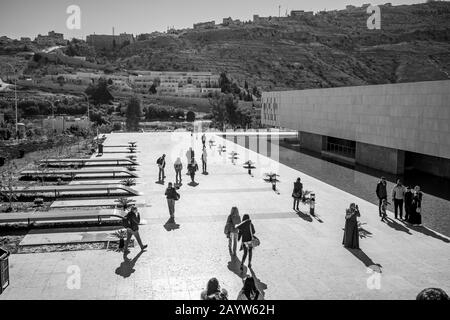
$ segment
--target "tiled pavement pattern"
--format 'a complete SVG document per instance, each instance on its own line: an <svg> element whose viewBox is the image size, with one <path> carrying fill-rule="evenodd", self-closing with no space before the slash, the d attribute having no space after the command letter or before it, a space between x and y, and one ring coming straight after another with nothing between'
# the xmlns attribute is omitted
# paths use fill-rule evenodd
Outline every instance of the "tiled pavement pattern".
<svg viewBox="0 0 450 320"><path fill-rule="evenodd" d="M139 210L147 223L140 228L141 237L150 245L147 251L139 255L139 248L131 248L130 261L124 261L122 254L114 251L98 250L11 255L10 260L11 284L0 299L198 299L209 278L217 277L223 287L229 291L230 299L235 299L242 285L238 261L231 261L223 230L227 214L233 205L239 206L240 214L249 213L254 222L256 233L262 245L254 250L253 268L258 287L264 292L266 299L413 299L420 290L426 287L440 287L450 293L450 244L448 239L431 231L423 232L416 231L398 222L388 225L380 222L376 206L313 178L226 141L228 151L220 157L214 148L208 151L208 175L196 174L198 186L192 187L186 184L189 178L185 173L186 163L185 153L191 141L190 135L181 133L110 134L105 144L121 144L137 140L138 151L137 160L141 165L138 171L140 177L136 189L144 194L136 199L147 204ZM362 214L361 221L365 232L360 244L363 251L353 253L342 247L342 241L345 209L351 201L358 203ZM173 161L178 154L183 162L183 185L180 190L181 198L176 204L176 220L180 225L178 229L167 231L164 225L169 217L164 192L168 181L174 181ZM301 176L305 189L316 192L316 211L321 218L310 218L306 205L301 207L303 213L291 212L291 195L293 182L297 176ZM68 266L76 265L81 273L81 289L67 289ZM280 174L279 195L272 191L270 185L263 180L263 174L269 166ZM166 185L156 184L158 171L155 160L163 153L167 153ZM258 162L252 178L241 165L248 157ZM231 164L228 154L234 147L240 158L235 165ZM200 155L201 145L199 136L194 142L197 161L201 167ZM379 278L380 287L369 289L367 283L369 277ZM216 145L224 142L220 137L215 137ZM372 270L381 270L382 274L374 274ZM116 153L103 157L117 157Z"/></svg>

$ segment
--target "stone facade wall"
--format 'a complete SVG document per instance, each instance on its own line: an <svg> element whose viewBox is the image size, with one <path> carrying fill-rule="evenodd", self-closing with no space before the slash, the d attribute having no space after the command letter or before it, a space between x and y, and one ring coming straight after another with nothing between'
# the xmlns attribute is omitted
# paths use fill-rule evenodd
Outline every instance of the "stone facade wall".
<svg viewBox="0 0 450 320"><path fill-rule="evenodd" d="M287 91L281 92L264 92L262 98L262 124L274 125L274 121L265 123L265 113L276 112L276 125L300 131L340 138L383 147L408 151L449 159L450 155L450 80L349 87ZM276 104L278 108L273 108L272 104Z"/></svg>

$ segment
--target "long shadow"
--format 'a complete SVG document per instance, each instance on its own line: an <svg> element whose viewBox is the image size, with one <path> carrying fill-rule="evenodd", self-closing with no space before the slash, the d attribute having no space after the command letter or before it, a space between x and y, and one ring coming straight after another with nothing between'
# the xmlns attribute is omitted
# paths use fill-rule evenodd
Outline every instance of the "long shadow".
<svg viewBox="0 0 450 320"><path fill-rule="evenodd" d="M198 186L200 184L194 181L195 182L190 181L192 182L188 183L189 186L194 187Z"/></svg>
<svg viewBox="0 0 450 320"><path fill-rule="evenodd" d="M416 226L408 225L409 228L415 231L434 238L438 240L440 240L446 243L450 243L450 240L447 238L442 236L427 228L423 226Z"/></svg>
<svg viewBox="0 0 450 320"><path fill-rule="evenodd" d="M372 237L372 233L369 231L363 228L362 225L367 224L368 223L362 223L358 226L358 230L359 236L362 240L362 238L367 238Z"/></svg>
<svg viewBox="0 0 450 320"><path fill-rule="evenodd" d="M241 261L237 256L233 255L232 254L231 259L228 263L228 269L234 273L239 277L242 279L245 277L246 273L246 268L244 265L244 269L242 272L240 268Z"/></svg>
<svg viewBox="0 0 450 320"><path fill-rule="evenodd" d="M360 249L355 249L345 248L363 263L366 267L371 269L376 272L380 273L382 272L381 270L382 266L380 264L376 263L369 257L365 254L365 252Z"/></svg>
<svg viewBox="0 0 450 320"><path fill-rule="evenodd" d="M121 264L115 271L115 273L123 277L124 278L129 278L131 274L135 272L134 266L139 258L144 252L145 251L141 251L131 260L126 256L124 256L124 260Z"/></svg>
<svg viewBox="0 0 450 320"><path fill-rule="evenodd" d="M157 184L164 185L165 184L164 180L159 180L154 183Z"/></svg>
<svg viewBox="0 0 450 320"><path fill-rule="evenodd" d="M253 269L251 267L250 270L251 274L255 281L256 288L260 291L260 293L264 298L265 294L265 290L267 290L268 286L258 278L257 277Z"/></svg>
<svg viewBox="0 0 450 320"><path fill-rule="evenodd" d="M169 218L169 220L164 224L164 229L165 227L166 231L171 232L169 231L175 230L180 228L180 225L176 223L172 223Z"/></svg>
<svg viewBox="0 0 450 320"><path fill-rule="evenodd" d="M411 234L410 230L403 225L388 217L385 219L387 220L386 223L388 226L398 231L401 231L411 235Z"/></svg>
<svg viewBox="0 0 450 320"><path fill-rule="evenodd" d="M299 217L308 222L312 222L313 220L313 219L310 215L306 214L299 210L295 210L295 212Z"/></svg>

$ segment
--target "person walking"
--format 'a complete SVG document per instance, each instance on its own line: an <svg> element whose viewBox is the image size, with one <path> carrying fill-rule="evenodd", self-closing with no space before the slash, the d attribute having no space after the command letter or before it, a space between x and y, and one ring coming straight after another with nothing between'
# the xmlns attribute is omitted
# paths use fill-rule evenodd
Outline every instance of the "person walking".
<svg viewBox="0 0 450 320"><path fill-rule="evenodd" d="M264 300L263 295L257 288L256 286L254 277L247 275L243 281L243 287L239 293L237 299L238 300Z"/></svg>
<svg viewBox="0 0 450 320"><path fill-rule="evenodd" d="M138 243L141 249L141 251L145 250L148 246L149 245L143 245L143 244L140 237L139 230L140 215L136 207L136 206L133 205L130 209L130 211L124 216L123 220L123 224L126 229L127 233L127 236L124 245L124 254L125 254L129 253L128 246L131 239L131 236L134 236Z"/></svg>
<svg viewBox="0 0 450 320"><path fill-rule="evenodd" d="M396 184L392 191L392 200L394 204L394 207L395 219L398 219L398 212L399 214L400 220L403 220L403 206L405 190L404 186L402 184L400 179L398 179Z"/></svg>
<svg viewBox="0 0 450 320"><path fill-rule="evenodd" d="M187 162L186 162L188 165L189 167L189 165L192 161L194 158L194 152L191 146L186 153ZM189 171L186 173L189 174Z"/></svg>
<svg viewBox="0 0 450 320"><path fill-rule="evenodd" d="M343 239L343 243L344 247L351 249L359 249L359 238L358 223L357 219L360 215L359 208L355 203L351 203L350 208L346 210L344 235Z"/></svg>
<svg viewBox="0 0 450 320"><path fill-rule="evenodd" d="M301 182L301 180L299 176L296 181L295 183L294 181L294 188L292 193L293 201L293 210L299 210L299 203L302 197L303 193L303 185Z"/></svg>
<svg viewBox="0 0 450 320"><path fill-rule="evenodd" d="M202 165L202 170L203 174L207 173L207 153L206 148L203 148L202 157L201 155Z"/></svg>
<svg viewBox="0 0 450 320"><path fill-rule="evenodd" d="M412 208L413 194L411 191L411 190L410 186L407 186L406 191L404 195L404 199L405 215L405 221L409 222Z"/></svg>
<svg viewBox="0 0 450 320"><path fill-rule="evenodd" d="M203 300L228 300L228 294L227 290L221 288L217 279L218 278L211 278L208 282L205 290L202 291L200 296L202 301Z"/></svg>
<svg viewBox="0 0 450 320"><path fill-rule="evenodd" d="M166 164L165 159L165 154L163 154L159 159L158 157L157 162L159 169L159 175L158 173L159 180L157 181L164 181L165 175L164 169Z"/></svg>
<svg viewBox="0 0 450 320"><path fill-rule="evenodd" d="M241 220L238 209L237 207L232 207L225 226L224 231L226 235L229 240L228 246L229 248L230 255L235 256L236 256L236 252L238 239L238 229L235 227L241 223Z"/></svg>
<svg viewBox="0 0 450 320"><path fill-rule="evenodd" d="M175 223L174 217L175 211L175 201L179 200L180 196L177 192L175 188L173 186L171 182L168 185L168 187L165 192L165 193L167 200L169 211L170 217L169 222L171 223Z"/></svg>
<svg viewBox="0 0 450 320"><path fill-rule="evenodd" d="M183 165L182 164L180 157L178 157L175 162L174 165L174 167L176 175L176 180L175 185L181 184L182 180L181 173Z"/></svg>
<svg viewBox="0 0 450 320"><path fill-rule="evenodd" d="M203 132L203 134L201 138L202 143L203 147L204 150L206 147L206 136Z"/></svg>
<svg viewBox="0 0 450 320"><path fill-rule="evenodd" d="M422 193L419 186L415 186L413 194L412 207L411 213L412 217L412 220L410 217L411 224L416 225L420 225L422 224L421 207L422 197Z"/></svg>
<svg viewBox="0 0 450 320"><path fill-rule="evenodd" d="M191 182L194 183L195 183L195 172L198 171L198 165L195 159L192 159L189 165L188 166L188 171L191 177Z"/></svg>
<svg viewBox="0 0 450 320"><path fill-rule="evenodd" d="M240 266L240 270L243 271L243 267L248 254L249 261L248 262L248 268L252 269L251 268L252 252L253 246L253 242L255 230L254 226L248 214L244 214L242 221L236 228L238 229L238 240L241 240L241 250L243 249L244 251L241 264Z"/></svg>
<svg viewBox="0 0 450 320"><path fill-rule="evenodd" d="M379 200L379 213L380 217L382 216L381 211L381 207L382 201L383 199L387 199L387 194L386 185L387 185L385 177L381 177L381 179L377 185L376 190L376 194Z"/></svg>

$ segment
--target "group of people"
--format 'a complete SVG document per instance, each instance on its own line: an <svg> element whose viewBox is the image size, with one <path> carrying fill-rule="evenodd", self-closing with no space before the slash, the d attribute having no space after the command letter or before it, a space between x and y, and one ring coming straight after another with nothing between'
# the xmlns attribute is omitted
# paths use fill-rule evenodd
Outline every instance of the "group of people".
<svg viewBox="0 0 450 320"><path fill-rule="evenodd" d="M394 208L395 219L399 219L414 225L421 225L422 223L421 211L422 197L422 193L419 186L415 186L412 190L410 186L403 186L400 179L398 179L396 184L392 190L392 197L391 197ZM390 203L386 200L388 196L387 191L387 183L385 177L381 177L381 179L377 185L376 192L379 202L379 214L382 221L387 221L387 207ZM404 208L405 215L403 218L403 206Z"/></svg>
<svg viewBox="0 0 450 320"><path fill-rule="evenodd" d="M201 292L201 300L228 300L228 290L221 288L219 282L217 278L211 278L207 283L205 290ZM264 300L263 294L256 288L255 278L248 274L243 280L243 286L238 295L236 300Z"/></svg>

